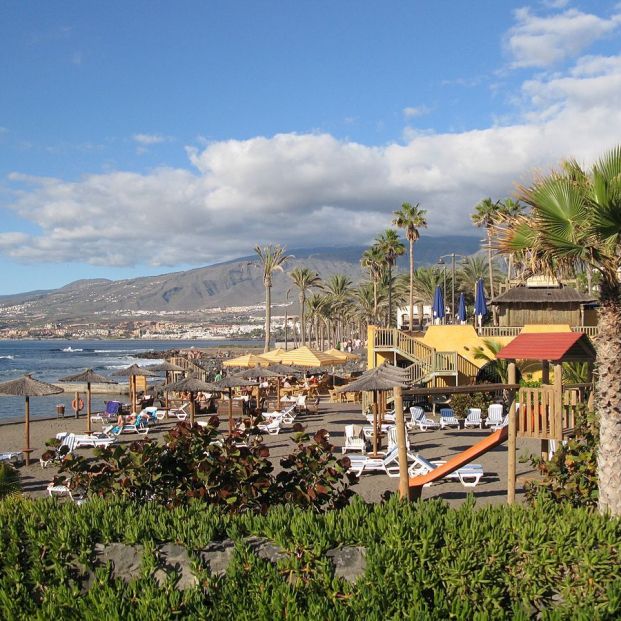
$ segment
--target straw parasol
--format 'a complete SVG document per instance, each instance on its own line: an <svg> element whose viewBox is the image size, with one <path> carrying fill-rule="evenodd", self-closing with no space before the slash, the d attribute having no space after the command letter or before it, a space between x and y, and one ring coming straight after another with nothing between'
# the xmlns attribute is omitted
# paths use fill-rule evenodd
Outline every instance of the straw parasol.
<svg viewBox="0 0 621 621"><path fill-rule="evenodd" d="M334 365L340 365L345 363L345 358L334 356L321 351L311 349L307 346L302 346L284 353L281 361L283 364L307 367L320 367Z"/></svg>
<svg viewBox="0 0 621 621"><path fill-rule="evenodd" d="M158 364L153 365L149 365L145 368L155 373L165 372L166 383L170 382L169 381L169 373L184 372L187 370L181 366L165 361ZM166 417L168 417L169 408L168 391L165 386L161 388L165 390L165 405Z"/></svg>
<svg viewBox="0 0 621 621"><path fill-rule="evenodd" d="M339 350L335 348L331 348L323 353L333 356L340 357L347 361L359 360L360 356L356 354Z"/></svg>
<svg viewBox="0 0 621 621"><path fill-rule="evenodd" d="M117 382L93 371L94 370L89 368L77 374L59 379L60 382L72 382L87 383L87 424L86 433L91 434L91 398L92 400L91 384L93 383L116 384Z"/></svg>
<svg viewBox="0 0 621 621"><path fill-rule="evenodd" d="M338 392L373 392L373 403L375 407L373 409L373 453L375 458L378 454L378 449L377 440L379 432L377 405L377 392L381 390L391 390L398 386L404 388L408 386L404 373L400 372L398 367L392 367L389 365L382 365L367 371L351 383L337 389Z"/></svg>
<svg viewBox="0 0 621 621"><path fill-rule="evenodd" d="M150 377L155 375L155 373L136 364L130 366L112 373L113 376L124 377L129 377L132 406L132 412L135 412L136 408L136 382L135 380L136 376L141 376Z"/></svg>
<svg viewBox="0 0 621 621"><path fill-rule="evenodd" d="M47 396L64 392L61 388L48 383L37 380L28 374L15 380L11 380L0 384L0 395L11 396L25 396L25 445L24 452L26 456L26 465L30 465L30 406L29 401L30 397Z"/></svg>
<svg viewBox="0 0 621 621"><path fill-rule="evenodd" d="M190 392L191 412L190 422L192 426L194 424L196 412L195 409L195 393L200 392L210 392L218 390L217 386L214 384L208 383L192 375L191 375L176 382L164 385L165 390L176 392Z"/></svg>
<svg viewBox="0 0 621 621"><path fill-rule="evenodd" d="M230 436L233 432L232 395L232 388L237 387L254 386L258 383L246 380L240 377L234 376L227 376L216 382L213 385L215 389L221 392L228 391L229 403L229 419L228 421L229 431Z"/></svg>
<svg viewBox="0 0 621 621"><path fill-rule="evenodd" d="M286 350L278 346L277 348L261 354L260 356L265 359L275 362L280 362L283 356L287 353Z"/></svg>
<svg viewBox="0 0 621 621"><path fill-rule="evenodd" d="M268 366L270 363L270 361L258 355L252 354L246 354L232 359L226 360L223 364L224 367L241 367L250 368L258 366Z"/></svg>

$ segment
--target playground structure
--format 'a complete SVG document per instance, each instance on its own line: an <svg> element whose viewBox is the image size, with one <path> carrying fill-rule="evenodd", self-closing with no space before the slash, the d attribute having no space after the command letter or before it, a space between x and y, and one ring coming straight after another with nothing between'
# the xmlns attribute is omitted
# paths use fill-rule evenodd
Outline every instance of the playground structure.
<svg viewBox="0 0 621 621"><path fill-rule="evenodd" d="M462 393L502 392L508 405L507 425L451 459L446 464L423 476L409 478L407 471L407 454L405 448L405 423L403 413L403 391L398 387L394 389L394 397L400 465L400 493L403 498L419 498L424 485L448 475L504 442L508 442L508 466L507 503L515 502L516 476L516 439L522 437L540 439L542 456L547 457L550 440L562 440L574 434L576 408L583 404L592 409L594 396L592 381L580 384L562 384L562 363L567 362L580 362L587 363L591 381L595 351L587 336L581 333L540 333L520 335L498 353L498 358L508 362L508 383L445 387L421 387L407 390L406 394L411 398ZM516 360L540 360L543 365L543 384L538 387L523 387L516 383ZM550 385L550 367L553 363L553 383Z"/></svg>

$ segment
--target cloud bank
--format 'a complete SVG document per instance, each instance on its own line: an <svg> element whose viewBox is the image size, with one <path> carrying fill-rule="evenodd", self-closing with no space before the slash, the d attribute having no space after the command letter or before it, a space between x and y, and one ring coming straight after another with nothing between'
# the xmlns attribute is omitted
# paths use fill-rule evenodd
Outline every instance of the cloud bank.
<svg viewBox="0 0 621 621"><path fill-rule="evenodd" d="M469 218L473 205L488 195L497 200L512 195L518 183L529 183L535 170L548 170L564 158L573 157L585 165L618 142L621 131L621 56L588 56L579 57L566 71L540 75L523 82L517 101L521 107L520 122L458 133L408 133L406 142L375 147L337 138L327 133L283 133L268 137L213 142L199 147L187 147L188 168L161 167L146 174L119 172L86 175L77 181L12 174L10 180L16 196L11 209L37 226L37 234L0 233L0 252L20 262L78 261L108 266L203 264L251 253L254 245L277 242L290 247L368 243L390 223L392 213L404 201L419 203L428 211L429 234L475 233ZM515 66L543 65L561 58L557 42L570 37L579 52L592 40L616 29L617 17L604 20L569 9L547 23L525 11L517 16L517 26L508 35ZM143 146L159 143L160 135L135 134L134 140ZM405 109L404 116L413 117L412 111Z"/></svg>

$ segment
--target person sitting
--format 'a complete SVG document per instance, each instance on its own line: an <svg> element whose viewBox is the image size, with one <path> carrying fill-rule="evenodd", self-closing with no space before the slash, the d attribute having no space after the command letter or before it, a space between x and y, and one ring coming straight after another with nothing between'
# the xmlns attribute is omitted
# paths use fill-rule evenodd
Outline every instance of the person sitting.
<svg viewBox="0 0 621 621"><path fill-rule="evenodd" d="M284 382L283 383L283 387L286 388L291 388L292 386L290 382L289 383L289 378L285 378Z"/></svg>

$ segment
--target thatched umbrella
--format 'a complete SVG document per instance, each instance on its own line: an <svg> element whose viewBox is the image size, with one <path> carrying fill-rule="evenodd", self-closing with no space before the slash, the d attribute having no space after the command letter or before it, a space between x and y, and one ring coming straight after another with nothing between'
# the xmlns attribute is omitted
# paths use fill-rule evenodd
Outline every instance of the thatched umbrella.
<svg viewBox="0 0 621 621"><path fill-rule="evenodd" d="M159 373L164 372L165 374L166 383L169 383L169 373L181 372L185 372L187 370L181 366L165 361L155 365L149 365L145 368L155 373ZM166 416L168 416L169 409L168 390L165 390L165 406Z"/></svg>
<svg viewBox="0 0 621 621"><path fill-rule="evenodd" d="M269 360L273 362L280 362L284 354L286 354L286 350L280 347L274 349L264 353L260 354L261 358Z"/></svg>
<svg viewBox="0 0 621 621"><path fill-rule="evenodd" d="M134 363L133 365L115 372L111 374L120 377L129 377L132 406L132 412L135 412L137 408L136 403L136 382L135 378L138 376L150 377L156 375L153 372Z"/></svg>
<svg viewBox="0 0 621 621"><path fill-rule="evenodd" d="M271 362L259 355L251 354L246 354L235 358L224 361L222 365L224 367L239 367L250 368L258 366L268 366Z"/></svg>
<svg viewBox="0 0 621 621"><path fill-rule="evenodd" d="M232 387L256 386L256 382L248 381L240 377L232 376L227 376L218 381L213 384L216 389L221 392L227 391L229 399L229 418L228 422L229 430L229 434L232 435L233 429L233 418Z"/></svg>
<svg viewBox="0 0 621 621"><path fill-rule="evenodd" d="M82 372L71 376L64 377L59 380L61 382L72 382L87 383L87 426L86 430L87 434L91 434L91 401L92 397L91 388L92 383L116 384L117 382L102 375L96 373L91 369L86 369Z"/></svg>
<svg viewBox="0 0 621 621"><path fill-rule="evenodd" d="M306 346L302 346L295 349L285 352L281 359L283 364L307 367L321 367L333 365L340 365L345 363L346 361L343 357L331 355L318 350L314 350Z"/></svg>
<svg viewBox="0 0 621 621"><path fill-rule="evenodd" d="M26 456L26 465L30 465L30 408L29 401L30 397L47 396L62 393L62 389L51 384L34 379L29 374L15 380L11 380L0 384L0 395L11 396L25 396L25 445L24 452Z"/></svg>
<svg viewBox="0 0 621 621"><path fill-rule="evenodd" d="M324 353L333 356L340 357L347 361L359 360L360 356L356 354L349 352L342 351L335 348L332 348L325 351Z"/></svg>
<svg viewBox="0 0 621 621"><path fill-rule="evenodd" d="M181 392L190 392L191 412L190 421L192 425L194 424L196 415L195 404L195 394L198 392L210 392L219 390L215 384L208 383L192 375L170 384L166 384L164 388L168 391Z"/></svg>
<svg viewBox="0 0 621 621"><path fill-rule="evenodd" d="M362 392L373 391L373 415L373 456L377 457L378 453L378 446L377 442L379 431L377 405L377 391L384 390L391 390L398 386L405 388L409 384L398 375L403 375L396 371L396 367L388 368L385 366L379 366L367 371L351 383L337 389L340 392Z"/></svg>

